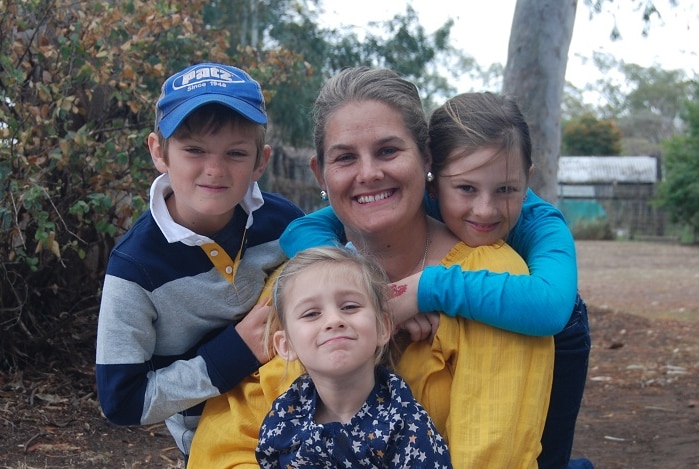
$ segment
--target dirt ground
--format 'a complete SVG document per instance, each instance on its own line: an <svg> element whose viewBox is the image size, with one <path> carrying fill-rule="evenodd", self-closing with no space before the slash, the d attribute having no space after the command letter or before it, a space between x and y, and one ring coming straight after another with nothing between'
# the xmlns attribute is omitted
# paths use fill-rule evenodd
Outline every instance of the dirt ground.
<svg viewBox="0 0 699 469"><path fill-rule="evenodd" d="M699 467L699 247L678 246L669 244L605 242L578 242L579 282L581 292L590 308L589 313L593 346L583 404L577 423L574 456L584 456L593 461L598 469L639 468L687 469Z"/></svg>
<svg viewBox="0 0 699 469"><path fill-rule="evenodd" d="M699 248L666 244L627 242L578 242L578 250L581 292L589 307L593 345L583 406L578 421L573 456L590 458L598 469L635 468L699 468ZM94 391L94 375L91 361L55 367L53 372L0 375L0 468L24 469L39 468L183 468L183 463L164 426L121 428L106 423L99 410Z"/></svg>

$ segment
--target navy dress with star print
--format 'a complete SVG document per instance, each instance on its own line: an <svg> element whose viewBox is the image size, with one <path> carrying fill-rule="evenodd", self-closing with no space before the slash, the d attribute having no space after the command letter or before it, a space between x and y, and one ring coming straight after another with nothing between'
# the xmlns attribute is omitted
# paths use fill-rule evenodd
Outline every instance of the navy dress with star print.
<svg viewBox="0 0 699 469"><path fill-rule="evenodd" d="M439 469L452 467L446 442L438 432L424 408L415 400L408 386L402 378L383 367L377 367L375 387L358 413L346 425L339 422L316 424L314 418L318 397L314 384L308 375L303 375L294 381L288 390L275 400L261 427L256 456L261 468L354 468L358 467L377 468L430 468Z"/></svg>

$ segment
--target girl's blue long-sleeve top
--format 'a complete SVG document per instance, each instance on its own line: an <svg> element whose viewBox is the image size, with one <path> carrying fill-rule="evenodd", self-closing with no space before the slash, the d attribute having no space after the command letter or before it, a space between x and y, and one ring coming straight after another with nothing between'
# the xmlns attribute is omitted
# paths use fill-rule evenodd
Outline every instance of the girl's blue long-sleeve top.
<svg viewBox="0 0 699 469"><path fill-rule="evenodd" d="M429 266L424 269L418 284L418 309L422 312L439 311L451 316L460 316L514 332L538 336L555 335L565 327L573 309L577 292L577 264L574 240L562 214L556 207L542 199L529 189L518 221L509 234L507 241L522 257L529 267L530 275L516 275L483 271L462 271L459 267ZM336 244L344 238L344 228L330 206L290 222L280 239L281 247L289 257L302 250L314 246ZM436 203L426 197L429 213L440 219Z"/></svg>

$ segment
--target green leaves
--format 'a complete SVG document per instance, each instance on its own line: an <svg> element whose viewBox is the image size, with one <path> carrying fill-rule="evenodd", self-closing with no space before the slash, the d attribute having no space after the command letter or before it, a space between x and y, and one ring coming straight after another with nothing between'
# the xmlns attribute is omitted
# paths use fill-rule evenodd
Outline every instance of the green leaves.
<svg viewBox="0 0 699 469"><path fill-rule="evenodd" d="M568 156L612 156L619 155L621 151L621 133L613 120L599 119L591 114L584 114L581 116L573 118L564 123L562 135L562 153Z"/></svg>
<svg viewBox="0 0 699 469"><path fill-rule="evenodd" d="M117 239L145 209L148 187L155 175L145 141L153 126L153 108L165 77L193 62L208 60L227 62L225 35L205 29L200 13L204 2L195 0L179 6L166 1L92 2L11 0L4 2L0 22L0 179L2 190L0 208L0 323L12 325L2 331L8 341L13 333L41 339L58 313L97 295L103 278L106 256ZM30 312L41 319L24 323ZM0 343L0 361L4 362L4 347Z"/></svg>
<svg viewBox="0 0 699 469"><path fill-rule="evenodd" d="M663 143L664 155L664 178L659 187L657 204L666 209L674 222L685 224L692 229L695 242L699 239L699 102L695 100L687 103L683 114L687 125L687 130L683 135L670 138Z"/></svg>

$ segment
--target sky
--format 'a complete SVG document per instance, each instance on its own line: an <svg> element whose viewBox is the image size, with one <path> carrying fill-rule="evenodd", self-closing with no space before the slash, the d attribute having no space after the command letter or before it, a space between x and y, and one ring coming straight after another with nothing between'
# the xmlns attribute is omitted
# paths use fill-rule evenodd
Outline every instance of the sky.
<svg viewBox="0 0 699 469"><path fill-rule="evenodd" d="M654 0L663 17L653 16L648 36L642 36L643 24L641 12L635 9L643 1L619 0L606 2L602 12L592 15L584 0L578 0L578 4L565 79L580 89L602 76L591 62L593 52L607 53L619 60L647 67L657 65L666 70L684 69L691 78L699 75L699 2L692 0L677 0L677 7L671 7L668 0ZM455 21L452 30L453 45L474 58L483 69L494 63L506 64L508 42L516 0L421 0L324 0L325 20L332 25L354 25L361 27L371 21L385 20L405 11L406 4L410 4L417 13L421 24L429 34L451 18ZM615 23L622 34L622 39L612 42L610 35ZM458 92L468 91L472 84L454 83Z"/></svg>

